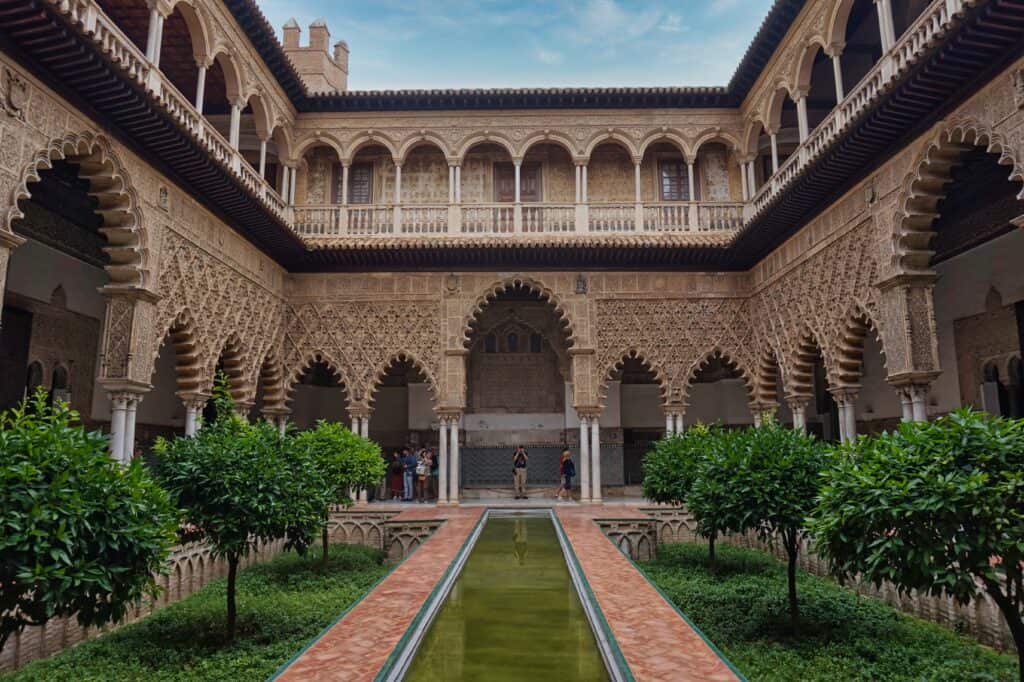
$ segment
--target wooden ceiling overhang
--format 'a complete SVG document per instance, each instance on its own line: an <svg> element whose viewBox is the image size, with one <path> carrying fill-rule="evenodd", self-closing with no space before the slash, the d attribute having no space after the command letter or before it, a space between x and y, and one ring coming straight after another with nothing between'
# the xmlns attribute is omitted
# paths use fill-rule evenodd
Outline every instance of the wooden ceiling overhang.
<svg viewBox="0 0 1024 682"><path fill-rule="evenodd" d="M640 239L605 242L583 240L560 243L481 243L453 240L429 244L393 242L326 247L308 246L258 200L229 170L212 159L187 131L180 128L153 98L42 0L0 0L0 47L108 129L288 270L300 272L384 269L521 268L636 268L706 270L746 270L913 138L951 110L1024 51L1024 0L988 0L967 11L963 20L922 59L918 67L890 87L871 110L850 123L836 143L799 177L729 243ZM729 85L723 89L696 88L600 90L599 95L618 102L634 97L649 104L613 106L660 106L658 97L719 97L718 92L745 93L785 33L787 13L798 12L803 0L778 0ZM261 35L270 28L251 0L225 0L300 112L315 98L325 107L333 96L306 95L290 63ZM593 106L594 90L513 91L523 106L541 106L543 98L562 98L560 106ZM496 91L454 91L482 106L492 107ZM362 93L368 98L390 99L373 105L401 106L394 93ZM408 93L429 99L429 93Z"/></svg>

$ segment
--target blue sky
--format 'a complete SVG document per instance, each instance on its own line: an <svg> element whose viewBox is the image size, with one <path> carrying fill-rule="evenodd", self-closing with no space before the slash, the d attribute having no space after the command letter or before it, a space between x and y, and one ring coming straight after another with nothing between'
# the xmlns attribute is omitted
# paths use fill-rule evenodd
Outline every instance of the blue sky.
<svg viewBox="0 0 1024 682"><path fill-rule="evenodd" d="M350 89L501 87L725 85L768 11L770 0L257 0L278 34L288 17L295 17L303 29L302 42L308 39L308 24L319 17L327 20L333 42L346 39L350 48Z"/></svg>

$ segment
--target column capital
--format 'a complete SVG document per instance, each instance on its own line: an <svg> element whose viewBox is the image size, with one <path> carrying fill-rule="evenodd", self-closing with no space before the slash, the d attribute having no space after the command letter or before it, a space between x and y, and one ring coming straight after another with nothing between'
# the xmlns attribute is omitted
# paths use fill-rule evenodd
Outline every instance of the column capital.
<svg viewBox="0 0 1024 682"><path fill-rule="evenodd" d="M355 404L348 407L349 416L353 418L357 417L360 418L370 418L374 410L370 406L363 404Z"/></svg>
<svg viewBox="0 0 1024 682"><path fill-rule="evenodd" d="M265 418L280 418L282 417L287 418L292 414L292 410L288 408L282 407L275 408L271 407L272 408L265 408L261 410L261 415Z"/></svg>
<svg viewBox="0 0 1024 682"><path fill-rule="evenodd" d="M851 405L855 403L860 389L860 385L851 385L847 386L841 386L827 389L839 405Z"/></svg>
<svg viewBox="0 0 1024 682"><path fill-rule="evenodd" d="M580 419L596 420L599 421L604 408L597 406L581 406L579 407L575 407L577 413Z"/></svg>
<svg viewBox="0 0 1024 682"><path fill-rule="evenodd" d="M812 400L813 396L805 394L787 394L784 398L791 411L794 411L800 409L805 409Z"/></svg>
<svg viewBox="0 0 1024 682"><path fill-rule="evenodd" d="M152 388L150 384L122 378L120 379L100 379L98 382L99 386L109 394L130 394L136 396L142 396L149 392Z"/></svg>
<svg viewBox="0 0 1024 682"><path fill-rule="evenodd" d="M438 408L435 412L439 419L447 421L457 421L461 419L463 415L463 411L458 408L453 408L447 407L445 408Z"/></svg>
<svg viewBox="0 0 1024 682"><path fill-rule="evenodd" d="M201 411L205 406L211 397L211 395L209 394L198 392L188 392L186 393L178 393L176 394L182 401L186 408Z"/></svg>

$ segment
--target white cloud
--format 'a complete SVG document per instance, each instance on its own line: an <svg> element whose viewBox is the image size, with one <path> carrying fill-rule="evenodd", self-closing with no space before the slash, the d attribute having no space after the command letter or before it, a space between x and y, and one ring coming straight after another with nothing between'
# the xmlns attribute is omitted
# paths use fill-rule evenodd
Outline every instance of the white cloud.
<svg viewBox="0 0 1024 682"><path fill-rule="evenodd" d="M563 55L559 52L542 47L537 47L535 50L535 56L538 62L548 65L557 65L563 63Z"/></svg>
<svg viewBox="0 0 1024 682"><path fill-rule="evenodd" d="M688 27L684 25L681 16L673 13L668 13L663 19L661 23L657 27L659 31L671 33L678 33L688 30Z"/></svg>

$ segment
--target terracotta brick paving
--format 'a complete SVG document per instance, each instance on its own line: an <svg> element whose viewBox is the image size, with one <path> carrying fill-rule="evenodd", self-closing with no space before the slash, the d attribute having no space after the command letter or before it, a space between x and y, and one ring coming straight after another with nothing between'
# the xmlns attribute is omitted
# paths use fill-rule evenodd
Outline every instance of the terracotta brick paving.
<svg viewBox="0 0 1024 682"><path fill-rule="evenodd" d="M482 514L484 508L442 508L424 506L404 509L394 520L447 519L411 556L394 570L367 596L285 670L278 679L283 681L296 680L337 680L352 681L373 680Z"/></svg>
<svg viewBox="0 0 1024 682"><path fill-rule="evenodd" d="M592 519L599 518L632 518L643 513L627 507L570 507L558 506L556 511L581 566L625 658L637 680L672 680L676 682L737 680L736 676L701 637L647 581L632 564L608 539Z"/></svg>

